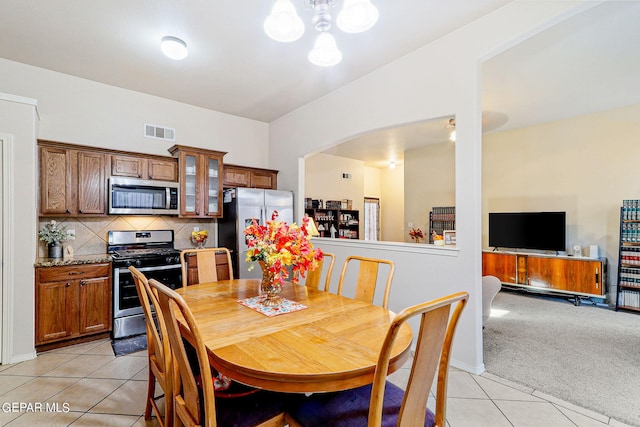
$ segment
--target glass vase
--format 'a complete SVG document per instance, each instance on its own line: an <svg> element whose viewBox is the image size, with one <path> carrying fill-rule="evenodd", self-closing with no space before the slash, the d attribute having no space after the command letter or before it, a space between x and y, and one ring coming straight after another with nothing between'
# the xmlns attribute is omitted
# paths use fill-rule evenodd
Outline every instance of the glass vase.
<svg viewBox="0 0 640 427"><path fill-rule="evenodd" d="M258 261L262 271L262 277L260 287L261 294L265 296L264 297L261 303L266 306L278 306L282 301L282 297L279 295L282 289L282 285L275 278L275 274L269 270L269 266L263 261Z"/></svg>

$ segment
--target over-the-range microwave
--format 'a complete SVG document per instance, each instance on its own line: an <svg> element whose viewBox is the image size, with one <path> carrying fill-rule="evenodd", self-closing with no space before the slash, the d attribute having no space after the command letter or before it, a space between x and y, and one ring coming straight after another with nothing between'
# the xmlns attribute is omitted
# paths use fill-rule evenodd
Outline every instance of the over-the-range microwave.
<svg viewBox="0 0 640 427"><path fill-rule="evenodd" d="M167 181L145 180L133 178L119 177L111 177L109 180L109 214L128 215L175 215L179 214L179 183L175 182Z"/></svg>

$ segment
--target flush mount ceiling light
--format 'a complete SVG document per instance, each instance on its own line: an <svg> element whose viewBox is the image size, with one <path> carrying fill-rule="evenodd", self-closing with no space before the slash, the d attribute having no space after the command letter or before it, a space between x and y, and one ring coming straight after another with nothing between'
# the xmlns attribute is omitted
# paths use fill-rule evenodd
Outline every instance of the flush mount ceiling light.
<svg viewBox="0 0 640 427"><path fill-rule="evenodd" d="M390 160L389 163L388 167L391 169L395 169L396 167L396 162L394 160Z"/></svg>
<svg viewBox="0 0 640 427"><path fill-rule="evenodd" d="M161 41L161 49L164 54L171 59L176 60L181 60L185 58L188 54L186 43L182 40L176 37L170 36L164 36Z"/></svg>
<svg viewBox="0 0 640 427"><path fill-rule="evenodd" d="M320 33L311 52L308 56L309 60L316 65L323 66L332 66L342 61L342 55L336 45L333 35L329 32L332 26L332 19L329 8L335 6L337 0L302 0L306 9L315 11L312 21L314 28ZM264 23L264 29L267 35L276 41L287 42L294 41L301 37L304 32L304 23L297 14L293 3L289 0L276 0L271 13ZM338 27L343 31L349 33L356 33L365 31L371 28L378 20L378 9L371 4L370 0L344 0L344 4L337 18Z"/></svg>

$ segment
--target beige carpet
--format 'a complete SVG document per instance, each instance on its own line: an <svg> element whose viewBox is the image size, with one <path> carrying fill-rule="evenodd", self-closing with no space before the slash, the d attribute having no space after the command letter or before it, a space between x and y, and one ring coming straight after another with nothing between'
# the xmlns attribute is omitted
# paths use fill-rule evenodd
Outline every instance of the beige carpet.
<svg viewBox="0 0 640 427"><path fill-rule="evenodd" d="M497 296L491 308L506 312L500 317L490 317L484 330L484 360L487 372L533 388L580 406L609 416L631 425L640 426L640 315L627 312L620 312L585 304L577 306L565 299L544 297L502 290Z"/></svg>

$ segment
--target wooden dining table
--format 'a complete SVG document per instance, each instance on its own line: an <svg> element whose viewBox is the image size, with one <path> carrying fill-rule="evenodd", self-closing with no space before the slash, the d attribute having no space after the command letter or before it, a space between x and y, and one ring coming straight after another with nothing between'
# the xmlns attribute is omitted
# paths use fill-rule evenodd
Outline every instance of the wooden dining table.
<svg viewBox="0 0 640 427"><path fill-rule="evenodd" d="M287 392L323 392L344 390L372 383L378 356L389 326L395 314L385 308L346 297L290 283L284 284L281 296L307 307L300 310L269 317L238 302L259 295L260 279L235 279L187 286L176 290L184 299L192 311L208 352L210 364L220 372L242 383L267 390ZM402 327L394 344L389 373L398 370L409 358L413 332L406 322ZM193 344L193 338L183 322L179 319L182 335Z"/></svg>

